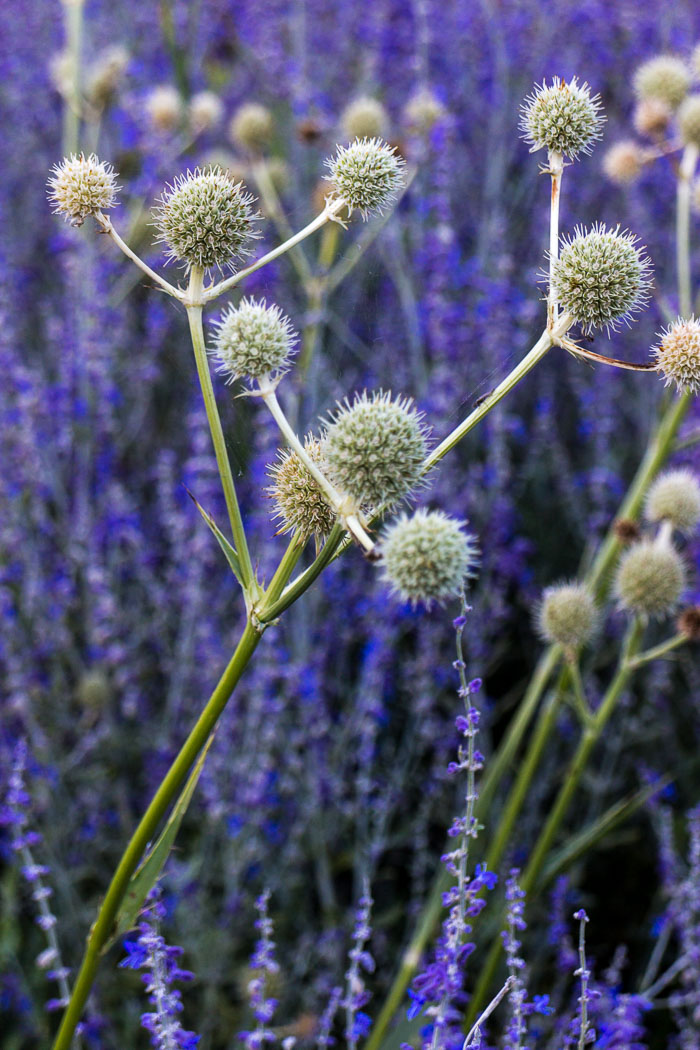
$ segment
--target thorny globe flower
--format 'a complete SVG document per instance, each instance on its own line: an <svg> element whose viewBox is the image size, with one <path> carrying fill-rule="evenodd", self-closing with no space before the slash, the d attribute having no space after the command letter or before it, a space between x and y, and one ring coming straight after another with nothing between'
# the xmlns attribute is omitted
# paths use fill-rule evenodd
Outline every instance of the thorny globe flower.
<svg viewBox="0 0 700 1050"><path fill-rule="evenodd" d="M689 96L682 102L677 114L679 133L684 144L700 147L700 94L696 93Z"/></svg>
<svg viewBox="0 0 700 1050"><path fill-rule="evenodd" d="M297 454L291 450L281 452L278 461L267 469L274 483L267 490L276 505L275 517L281 522L281 533L290 533L298 530L305 539L312 535L323 537L328 535L336 521L336 516L317 483ZM322 453L321 443L310 434L304 439L304 449L312 461L324 473L328 472Z"/></svg>
<svg viewBox="0 0 700 1050"><path fill-rule="evenodd" d="M473 576L478 563L478 548L474 537L465 531L465 524L441 512L419 509L412 517L404 515L386 529L381 539L381 548L384 577L401 599L415 605L421 602L429 606L434 602L440 603L459 594L467 578Z"/></svg>
<svg viewBox="0 0 700 1050"><path fill-rule="evenodd" d="M378 391L369 396L366 392L356 396L352 404L346 401L329 421L322 443L322 451L333 481L360 506L396 503L408 495L418 484L427 450L427 436L421 413L415 410L411 399L399 397L392 401L391 392Z"/></svg>
<svg viewBox="0 0 700 1050"><path fill-rule="evenodd" d="M691 77L689 69L683 60L673 55L659 55L647 61L638 68L634 76L634 90L640 100L657 100L664 103L673 109L677 108L688 92L691 82Z"/></svg>
<svg viewBox="0 0 700 1050"><path fill-rule="evenodd" d="M349 103L340 115L340 126L344 136L349 139L383 137L387 131L389 120L385 107L376 99L366 96L355 99Z"/></svg>
<svg viewBox="0 0 700 1050"><path fill-rule="evenodd" d="M597 224L589 231L577 226L571 239L562 238L561 253L554 266L553 283L557 298L563 309L587 332L597 328L615 329L618 322L622 320L629 324L631 315L641 310L648 302L651 285L651 264L643 249L637 246L637 238L628 231L620 232L620 228L609 229L603 224Z"/></svg>
<svg viewBox="0 0 700 1050"><path fill-rule="evenodd" d="M268 108L258 103L250 102L241 105L234 114L229 126L229 135L234 144L252 152L258 152L270 143L274 133L274 123L272 114Z"/></svg>
<svg viewBox="0 0 700 1050"><path fill-rule="evenodd" d="M243 298L237 308L230 307L215 324L216 329L213 354L219 361L218 372L225 374L230 382L243 375L258 380L269 375L277 376L285 371L298 339L290 321L276 305L267 306L265 299L257 301L251 298Z"/></svg>
<svg viewBox="0 0 700 1050"><path fill-rule="evenodd" d="M205 169L196 169L176 178L161 196L159 206L155 211L155 225L159 232L157 240L168 245L168 259L182 261L188 270L195 265L204 269L231 266L234 258L247 255L246 241L260 236L253 223L260 217L251 209L255 199L246 192L242 184L235 184L221 168L212 167Z"/></svg>
<svg viewBox="0 0 700 1050"><path fill-rule="evenodd" d="M380 211L395 198L405 179L405 162L395 149L378 138L365 138L356 140L347 147L337 146L336 156L325 161L330 173L325 179L333 184L336 197L342 198L351 209L357 208L365 220L373 209Z"/></svg>
<svg viewBox="0 0 700 1050"><path fill-rule="evenodd" d="M613 182L620 185L626 185L637 179L642 170L644 162L644 152L634 140L623 140L612 146L603 157L603 170L606 176Z"/></svg>
<svg viewBox="0 0 700 1050"><path fill-rule="evenodd" d="M115 172L110 164L100 161L94 153L88 156L72 154L54 167L48 180L49 200L52 204L54 213L62 214L76 227L81 226L88 215L111 209L115 206L118 189Z"/></svg>
<svg viewBox="0 0 700 1050"><path fill-rule="evenodd" d="M577 583L569 583L550 587L545 590L537 611L537 623L539 631L545 641L562 645L566 649L577 650L589 641L595 630L598 618L596 606L590 593L584 585Z"/></svg>
<svg viewBox="0 0 700 1050"><path fill-rule="evenodd" d="M447 112L441 100L429 88L422 88L408 100L403 111L404 119L409 127L419 133L424 134L430 131L436 123L444 118Z"/></svg>
<svg viewBox="0 0 700 1050"><path fill-rule="evenodd" d="M147 116L151 125L156 131L165 132L173 131L182 121L184 110L182 98L178 90L172 85L164 84L153 87L146 96L144 103Z"/></svg>
<svg viewBox="0 0 700 1050"><path fill-rule="evenodd" d="M651 350L655 357L658 370L664 377L668 385L674 381L679 391L700 392L700 322L692 317L687 320L679 319L660 334L660 343Z"/></svg>
<svg viewBox="0 0 700 1050"><path fill-rule="evenodd" d="M700 484L696 475L689 469L678 469L664 472L654 482L648 492L645 510L646 517L651 522L669 521L679 532L687 534L694 532L700 521Z"/></svg>
<svg viewBox="0 0 700 1050"><path fill-rule="evenodd" d="M645 539L634 545L622 555L615 579L615 592L621 606L628 612L647 618L660 618L669 614L677 604L685 585L685 568L681 556L667 539L661 537L655 540Z"/></svg>
<svg viewBox="0 0 700 1050"><path fill-rule="evenodd" d="M526 98L521 109L520 129L526 142L531 144L531 153L543 148L576 159L580 153L590 153L594 143L602 137L602 127L605 121L598 94L592 97L587 83L579 85L575 76L569 83L555 76L551 84L536 85L534 92Z"/></svg>
<svg viewBox="0 0 700 1050"><path fill-rule="evenodd" d="M223 118L224 108L221 99L213 92L204 90L192 96L188 109L189 118L192 129L197 133L205 132L217 126Z"/></svg>

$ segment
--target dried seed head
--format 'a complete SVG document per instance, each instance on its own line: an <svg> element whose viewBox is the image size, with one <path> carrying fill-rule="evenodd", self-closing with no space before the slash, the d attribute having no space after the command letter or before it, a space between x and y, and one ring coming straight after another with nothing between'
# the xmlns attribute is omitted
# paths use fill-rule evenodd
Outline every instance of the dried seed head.
<svg viewBox="0 0 700 1050"><path fill-rule="evenodd" d="M153 88L147 95L145 99L145 107L150 125L158 132L169 132L175 130L182 122L184 110L182 99L177 89L171 85L160 85Z"/></svg>
<svg viewBox="0 0 700 1050"><path fill-rule="evenodd" d="M351 101L341 114L339 124L344 137L348 139L384 137L388 131L389 118L386 110L382 103L372 97L361 97Z"/></svg>
<svg viewBox="0 0 700 1050"><path fill-rule="evenodd" d="M447 111L440 99L429 88L423 88L411 97L405 107L403 113L405 121L408 127L420 134L428 134L437 123L444 118Z"/></svg>
<svg viewBox="0 0 700 1050"><path fill-rule="evenodd" d="M620 518L615 521L613 527L615 535L620 542L625 545L635 542L640 538L640 530L638 524L633 520Z"/></svg>
<svg viewBox="0 0 700 1050"><path fill-rule="evenodd" d="M555 76L549 86L545 82L536 86L534 92L526 98L521 108L520 128L524 138L531 146L531 153L543 148L575 159L581 153L590 153L594 143L602 137L602 127L606 119L600 111L601 105L599 95L591 97L590 90L586 83L579 85L575 77L568 83Z"/></svg>
<svg viewBox="0 0 700 1050"><path fill-rule="evenodd" d="M684 635L690 641L700 641L700 606L689 606L682 610L677 621L677 628L679 633Z"/></svg>
<svg viewBox="0 0 700 1050"><path fill-rule="evenodd" d="M276 305L267 306L265 300L256 300L243 298L237 308L231 306L215 324L216 329L213 354L220 361L217 371L226 375L228 383L243 375L258 380L270 375L277 377L285 371L298 339L290 321Z"/></svg>
<svg viewBox="0 0 700 1050"><path fill-rule="evenodd" d="M430 605L434 602L440 603L460 594L466 579L474 575L478 562L478 548L475 538L465 531L465 524L438 511L419 509L412 517L404 515L387 528L381 537L383 576L402 600Z"/></svg>
<svg viewBox="0 0 700 1050"><path fill-rule="evenodd" d="M220 97L213 92L205 90L194 95L190 101L188 111L189 119L192 130L196 133L206 132L219 125L223 117L224 107Z"/></svg>
<svg viewBox="0 0 700 1050"><path fill-rule="evenodd" d="M653 540L645 539L631 547L622 555L615 578L615 591L622 607L629 612L644 617L662 617L668 615L677 604L685 585L685 570L683 560L672 544L663 538Z"/></svg>
<svg viewBox="0 0 700 1050"><path fill-rule="evenodd" d="M664 103L673 109L677 108L689 90L691 81L690 71L683 60L673 55L659 55L649 60L639 67L634 76L634 87L637 97L641 100L655 99Z"/></svg>
<svg viewBox="0 0 700 1050"><path fill-rule="evenodd" d="M427 448L426 433L422 420L422 414L416 411L411 400L407 398L392 399L390 393L380 391L368 396L366 392L356 396L352 404L346 401L330 420L322 443L324 456L328 464L332 480L361 506L375 506L385 503L391 505L406 497L418 484Z"/></svg>
<svg viewBox="0 0 700 1050"><path fill-rule="evenodd" d="M646 518L651 522L669 521L679 532L690 534L694 532L700 521L700 484L696 475L689 469L678 469L662 473L653 483L648 492L645 510Z"/></svg>
<svg viewBox="0 0 700 1050"><path fill-rule="evenodd" d="M559 644L567 649L577 650L589 641L597 625L598 617L597 610L592 597L586 587L578 583L570 583L550 587L545 590L537 611L537 623L540 634L545 641Z"/></svg>
<svg viewBox="0 0 700 1050"><path fill-rule="evenodd" d="M700 323L692 317L687 320L680 319L660 334L660 343L651 350L655 356L657 367L666 380L666 386L674 381L679 391L697 392L700 388Z"/></svg>
<svg viewBox="0 0 700 1050"><path fill-rule="evenodd" d="M610 231L602 224L597 224L589 231L577 226L573 239L562 238L561 254L554 268L554 285L558 299L563 308L588 332L596 328L614 329L620 320L630 323L630 315L642 309L649 299L651 264L643 249L636 246L637 238L628 231L620 232L620 227Z"/></svg>
<svg viewBox="0 0 700 1050"><path fill-rule="evenodd" d="M377 138L356 139L349 147L337 146L336 156L325 160L331 175L326 179L333 184L336 196L343 199L351 209L357 208L365 219L372 210L380 211L395 198L397 192L404 182L405 163L394 148Z"/></svg>
<svg viewBox="0 0 700 1050"><path fill-rule="evenodd" d="M637 143L632 140L624 140L611 147L605 154L603 158L603 171L610 180L621 185L627 184L637 179L642 169L644 162L644 154Z"/></svg>
<svg viewBox="0 0 700 1050"><path fill-rule="evenodd" d="M696 93L687 97L682 103L678 111L678 125L681 138L684 144L700 146L700 94Z"/></svg>
<svg viewBox="0 0 700 1050"><path fill-rule="evenodd" d="M299 531L305 539L312 535L323 537L328 535L336 521L335 513L324 497L319 486L297 454L289 449L280 453L278 461L267 469L274 483L267 490L276 504L276 517L281 523L281 532L288 533ZM325 475L327 468L321 450L321 443L310 434L304 439L304 448L312 461Z"/></svg>
<svg viewBox="0 0 700 1050"><path fill-rule="evenodd" d="M100 52L88 72L86 79L86 96L91 104L101 109L109 103L121 85L130 60L130 54L123 45L113 45Z"/></svg>
<svg viewBox="0 0 700 1050"><path fill-rule="evenodd" d="M188 270L193 266L207 268L230 266L234 258L247 255L246 242L260 235L253 225L259 216L251 209L255 199L246 192L242 184L236 184L219 167L203 169L198 168L176 178L163 194L155 213L155 225L159 232L158 240L167 244L170 259L184 262Z"/></svg>
<svg viewBox="0 0 700 1050"><path fill-rule="evenodd" d="M251 102L242 104L235 112L229 126L229 134L234 144L252 152L259 152L270 143L274 133L274 123L272 114L268 108L258 103Z"/></svg>
<svg viewBox="0 0 700 1050"><path fill-rule="evenodd" d="M633 118L633 124L638 133L645 136L656 137L665 133L672 118L673 112L668 104L656 98L647 98L639 100L635 108Z"/></svg>
<svg viewBox="0 0 700 1050"><path fill-rule="evenodd" d="M116 174L110 164L101 162L94 153L86 158L82 153L79 157L73 154L54 167L48 180L49 193L48 197L55 213L63 214L74 226L81 226L88 215L113 208L116 203L116 195L119 189L116 182Z"/></svg>

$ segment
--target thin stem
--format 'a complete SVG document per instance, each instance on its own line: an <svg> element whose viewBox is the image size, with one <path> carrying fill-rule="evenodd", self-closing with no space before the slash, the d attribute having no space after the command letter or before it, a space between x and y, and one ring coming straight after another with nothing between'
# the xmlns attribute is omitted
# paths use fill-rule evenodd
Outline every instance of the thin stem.
<svg viewBox="0 0 700 1050"><path fill-rule="evenodd" d="M488 1018L493 1013L500 1003L516 982L516 977L510 976L497 994L481 1014L476 1022L466 1035L463 1045L462 1050L469 1050L473 1040L480 1032L481 1027Z"/></svg>
<svg viewBox="0 0 700 1050"><path fill-rule="evenodd" d="M579 716L582 725L586 726L591 723L593 716L586 697L578 660L578 658L575 654L567 663L572 685L575 704L575 708Z"/></svg>
<svg viewBox="0 0 700 1050"><path fill-rule="evenodd" d="M549 163L548 170L551 176L551 193L549 239L549 282L547 310L548 314L547 327L551 330L554 326L558 318L558 305L554 282L554 271L559 253L559 209L561 193L561 184L564 166L562 154L551 150L548 157Z"/></svg>
<svg viewBox="0 0 700 1050"><path fill-rule="evenodd" d="M288 608L307 590L334 558L341 542L346 534L345 530L340 523L336 523L326 539L324 545L312 564L291 583L285 589L280 597L269 605L266 596L257 611L257 617L261 623L270 623L278 617Z"/></svg>
<svg viewBox="0 0 700 1050"><path fill-rule="evenodd" d="M587 966L585 947L585 927L588 919L584 911L578 913L580 922L578 951L579 955L579 968L577 973L580 977L581 984L580 1007L580 1027L578 1043L578 1050L585 1050L589 1028L588 1019L588 983L590 975Z"/></svg>
<svg viewBox="0 0 700 1050"><path fill-rule="evenodd" d="M253 165L252 174L260 194L265 212L272 220L281 236L287 241L294 236L293 230L287 219L272 180L270 176L267 163L263 158ZM303 285L307 284L312 278L311 268L302 248L293 248L290 254L290 259Z"/></svg>
<svg viewBox="0 0 700 1050"><path fill-rule="evenodd" d="M698 147L693 144L685 145L680 164L678 175L676 223L677 243L677 270L679 305L680 316L686 319L691 316L693 309L690 248L690 231L691 185L698 159Z"/></svg>
<svg viewBox="0 0 700 1050"><path fill-rule="evenodd" d="M303 552L305 545L305 539L299 532L295 532L292 537L284 554L264 594L265 603L275 603L279 598Z"/></svg>
<svg viewBox="0 0 700 1050"><path fill-rule="evenodd" d="M108 216L101 212L96 212L95 217L104 233L108 234L123 253L128 258L139 268L154 281L169 295L184 302L184 294L181 289L176 288L147 265L126 243L117 232Z"/></svg>
<svg viewBox="0 0 700 1050"><path fill-rule="evenodd" d="M82 40L84 13L84 0L62 0L64 12L64 20L66 39L66 54L70 79L69 91L65 96L63 119L63 138L62 145L64 157L78 153L80 141L81 106L82 84Z"/></svg>
<svg viewBox="0 0 700 1050"><path fill-rule="evenodd" d="M558 345L573 355L580 358L590 360L596 363L603 364L608 366L637 372L646 371L657 371L657 365L652 363L640 364L625 361L621 359L613 358L596 353L580 346L572 340L565 338L558 340Z"/></svg>
<svg viewBox="0 0 700 1050"><path fill-rule="evenodd" d="M641 653L629 661L628 666L629 670L635 670L644 665L661 657L674 650L689 640L685 634L679 634Z"/></svg>

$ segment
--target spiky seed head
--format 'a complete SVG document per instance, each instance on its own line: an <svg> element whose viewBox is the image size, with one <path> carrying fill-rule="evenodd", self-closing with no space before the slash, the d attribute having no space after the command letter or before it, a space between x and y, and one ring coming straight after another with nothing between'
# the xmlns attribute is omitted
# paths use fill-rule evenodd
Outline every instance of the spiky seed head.
<svg viewBox="0 0 700 1050"><path fill-rule="evenodd" d="M692 317L687 320L679 319L660 334L660 343L652 349L659 372L664 376L667 385L674 382L680 392L689 391L696 392L700 390L700 322Z"/></svg>
<svg viewBox="0 0 700 1050"><path fill-rule="evenodd" d="M380 541L384 577L401 599L415 605L422 602L429 607L435 602L440 603L459 595L467 579L475 574L478 563L478 548L475 538L465 530L465 524L439 511L431 511L421 508L411 516L403 515L385 530Z"/></svg>
<svg viewBox="0 0 700 1050"><path fill-rule="evenodd" d="M235 145L252 152L259 152L270 143L274 134L274 121L271 111L261 104L252 102L242 104L235 112L229 126L229 135Z"/></svg>
<svg viewBox="0 0 700 1050"><path fill-rule="evenodd" d="M622 608L633 614L644 617L660 618L669 614L677 604L685 585L685 568L681 556L668 540L662 537L655 540L644 539L623 553L618 568L615 581L615 592Z"/></svg>
<svg viewBox="0 0 700 1050"><path fill-rule="evenodd" d="M687 97L682 103L678 111L678 126L681 139L685 145L691 145L700 146L700 93L695 93Z"/></svg>
<svg viewBox="0 0 700 1050"><path fill-rule="evenodd" d="M675 55L659 55L647 61L638 68L634 76L634 90L640 100L654 99L664 103L673 109L677 108L688 92L691 82L690 72L685 62Z"/></svg>
<svg viewBox="0 0 700 1050"><path fill-rule="evenodd" d="M444 118L447 111L440 99L429 88L422 88L408 100L403 112L404 118L408 127L420 134L429 133L437 122Z"/></svg>
<svg viewBox="0 0 700 1050"><path fill-rule="evenodd" d="M158 132L169 132L174 130L181 124L184 113L183 101L178 90L173 85L158 85L150 90L145 99L145 108L150 125Z"/></svg>
<svg viewBox="0 0 700 1050"><path fill-rule="evenodd" d="M597 625L598 618L596 606L591 595L585 586L575 582L550 587L545 590L537 611L537 623L540 634L545 641L559 644L566 649L577 650L587 643L593 634Z"/></svg>
<svg viewBox="0 0 700 1050"><path fill-rule="evenodd" d="M624 140L613 145L605 154L603 158L603 171L612 182L622 185L630 183L637 179L642 169L644 162L644 154L637 143L632 140Z"/></svg>
<svg viewBox="0 0 700 1050"><path fill-rule="evenodd" d="M276 517L281 523L281 532L287 533L299 531L305 539L312 535L324 537L331 531L336 519L335 513L325 498L318 484L295 451L287 450L280 453L278 461L267 469L274 483L267 490L276 505ZM321 450L321 443L310 434L304 439L304 449L314 464L325 474L327 469Z"/></svg>
<svg viewBox="0 0 700 1050"><path fill-rule="evenodd" d="M664 134L667 130L673 115L673 110L668 104L657 98L646 98L640 100L636 105L633 116L633 122L635 129L640 135L654 137Z"/></svg>
<svg viewBox="0 0 700 1050"><path fill-rule="evenodd" d="M700 522L700 484L696 475L689 469L668 470L657 477L647 495L645 510L646 518L651 522L669 521L675 529L686 534L692 534Z"/></svg>
<svg viewBox="0 0 700 1050"><path fill-rule="evenodd" d="M349 139L362 138L384 137L388 131L389 118L385 107L375 98L364 96L351 101L341 114L339 124L344 137Z"/></svg>
<svg viewBox="0 0 700 1050"><path fill-rule="evenodd" d="M71 154L54 167L48 180L48 197L55 213L62 214L75 226L81 226L88 215L111 209L115 206L118 187L114 170L110 164L100 161L94 153L89 156Z"/></svg>
<svg viewBox="0 0 700 1050"><path fill-rule="evenodd" d="M576 226L574 238L563 238L560 256L554 267L553 281L558 300L564 309L588 332L596 328L615 329L619 321L623 320L629 324L631 315L642 309L648 302L651 285L651 264L643 249L637 246L637 238L628 231L607 229L604 224L597 224L589 231Z"/></svg>
<svg viewBox="0 0 700 1050"><path fill-rule="evenodd" d="M392 398L391 393L380 391L368 395L366 391L356 396L352 404L346 401L329 421L322 443L323 452L333 480L342 491L354 499L359 506L391 505L405 498L418 484L427 450L427 436L421 413L417 412L410 398Z"/></svg>
<svg viewBox="0 0 700 1050"><path fill-rule="evenodd" d="M196 134L208 131L220 124L224 113L224 106L218 95L208 90L204 90L192 96L188 109L189 122L192 129Z"/></svg>
<svg viewBox="0 0 700 1050"><path fill-rule="evenodd" d="M682 610L677 621L677 628L679 633L684 635L690 641L700 641L700 606L690 606Z"/></svg>
<svg viewBox="0 0 700 1050"><path fill-rule="evenodd" d="M109 103L120 87L130 60L129 51L122 45L117 44L106 48L99 53L87 73L85 91L88 101L94 106L101 109Z"/></svg>
<svg viewBox="0 0 700 1050"><path fill-rule="evenodd" d="M254 225L259 216L253 210L254 199L241 184L235 184L221 168L212 167L204 169L198 168L178 177L165 190L155 211L155 225L159 232L158 240L167 244L169 259L183 262L188 270L193 266L205 268L231 266L233 258L247 256L246 242L261 235Z"/></svg>
<svg viewBox="0 0 700 1050"><path fill-rule="evenodd" d="M543 148L575 159L581 153L590 154L594 143L602 137L602 127L606 119L601 112L601 104L599 95L592 96L586 83L579 85L575 77L568 83L555 76L550 86L545 82L535 86L535 90L525 100L521 108L520 128L525 141L530 143L532 153Z"/></svg>
<svg viewBox="0 0 700 1050"><path fill-rule="evenodd" d="M214 354L219 363L217 371L226 375L228 383L243 375L258 380L270 375L278 376L285 371L298 339L290 321L276 305L267 306L265 299L257 301L251 298L244 298L237 307L230 306L215 324Z"/></svg>
<svg viewBox="0 0 700 1050"><path fill-rule="evenodd" d="M325 179L333 184L335 196L343 199L351 209L357 208L365 219L372 210L380 211L394 199L398 190L404 183L405 162L395 149L378 138L357 139L347 147L337 146L336 155L325 162L331 174Z"/></svg>

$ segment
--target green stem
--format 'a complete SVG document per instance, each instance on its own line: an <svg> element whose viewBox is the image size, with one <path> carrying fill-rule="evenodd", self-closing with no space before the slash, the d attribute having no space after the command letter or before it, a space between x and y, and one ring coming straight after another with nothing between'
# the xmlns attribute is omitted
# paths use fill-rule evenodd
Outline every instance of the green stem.
<svg viewBox="0 0 700 1050"><path fill-rule="evenodd" d="M63 0L65 32L66 36L66 52L69 64L70 80L69 92L65 99L63 118L63 138L62 145L64 156L78 153L80 142L81 103L82 85L82 41L84 6L84 0Z"/></svg>
<svg viewBox="0 0 700 1050"><path fill-rule="evenodd" d="M323 547L309 568L302 573L282 592L281 596L270 604L266 595L257 612L257 617L261 623L270 623L278 617L305 592L334 558L337 549L346 533L342 525L336 523L326 539Z"/></svg>
<svg viewBox="0 0 700 1050"><path fill-rule="evenodd" d="M676 213L677 273L680 316L686 319L690 317L693 309L690 249L690 223L691 185L698 158L698 146L690 144L685 146L680 163L677 190L677 208Z"/></svg>
<svg viewBox="0 0 700 1050"><path fill-rule="evenodd" d="M628 666L630 670L635 670L642 666L659 658L674 650L689 640L685 634L678 634L654 647L644 651L629 661Z"/></svg>

